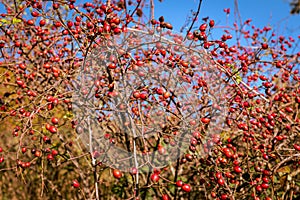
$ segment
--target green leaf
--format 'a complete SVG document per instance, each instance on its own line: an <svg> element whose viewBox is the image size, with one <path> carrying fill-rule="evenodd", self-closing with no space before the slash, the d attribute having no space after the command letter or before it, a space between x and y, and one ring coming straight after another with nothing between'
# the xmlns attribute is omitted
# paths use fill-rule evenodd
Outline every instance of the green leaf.
<svg viewBox="0 0 300 200"><path fill-rule="evenodd" d="M171 183L168 188L169 188L169 190L173 195L175 192L176 186L175 185L171 185Z"/></svg>
<svg viewBox="0 0 300 200"><path fill-rule="evenodd" d="M70 112L68 112L62 117L65 119L72 118L73 116L74 115Z"/></svg>
<svg viewBox="0 0 300 200"><path fill-rule="evenodd" d="M182 180L183 182L187 182L189 180L185 177L181 177L176 180Z"/></svg>

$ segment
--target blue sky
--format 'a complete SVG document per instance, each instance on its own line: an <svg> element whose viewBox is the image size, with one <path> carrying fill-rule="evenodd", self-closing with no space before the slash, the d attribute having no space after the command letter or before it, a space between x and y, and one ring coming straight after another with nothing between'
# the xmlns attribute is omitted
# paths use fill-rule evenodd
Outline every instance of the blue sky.
<svg viewBox="0 0 300 200"><path fill-rule="evenodd" d="M289 15L290 7L288 1L289 0L238 0L238 5L242 21L251 18L252 22L251 24L261 28L269 24L273 29L277 31L277 34L282 34L288 36L292 36L297 37L300 33L300 15ZM179 31L181 27L184 23L188 14L190 14L192 9L195 11L197 10L198 0L165 0L161 3L155 0L155 17L157 18L164 14L165 20L173 24L174 30ZM199 19L208 16L216 21L216 24L223 25L232 25L234 18L234 0L203 0ZM227 20L226 15L223 11L224 8L230 8L231 12Z"/></svg>

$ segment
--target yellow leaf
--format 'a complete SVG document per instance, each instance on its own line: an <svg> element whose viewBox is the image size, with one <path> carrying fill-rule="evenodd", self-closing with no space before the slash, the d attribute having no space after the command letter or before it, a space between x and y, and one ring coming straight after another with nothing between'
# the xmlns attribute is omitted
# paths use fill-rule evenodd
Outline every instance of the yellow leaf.
<svg viewBox="0 0 300 200"><path fill-rule="evenodd" d="M236 75L236 80L237 84L241 84L240 83L242 80L241 76L239 75L240 74Z"/></svg>
<svg viewBox="0 0 300 200"><path fill-rule="evenodd" d="M225 131L223 131L220 135L222 139L227 140L229 137L230 139L230 133Z"/></svg>
<svg viewBox="0 0 300 200"><path fill-rule="evenodd" d="M279 172L286 173L290 173L290 171L291 171L289 166L285 166L280 168L276 171Z"/></svg>
<svg viewBox="0 0 300 200"><path fill-rule="evenodd" d="M13 24L19 23L23 21L21 19L13 18L12 23Z"/></svg>
<svg viewBox="0 0 300 200"><path fill-rule="evenodd" d="M6 19L2 19L0 20L3 24L7 24L8 21Z"/></svg>
<svg viewBox="0 0 300 200"><path fill-rule="evenodd" d="M279 168L277 171L280 177L284 176L286 174L290 173L290 171L291 171L289 166L286 166Z"/></svg>

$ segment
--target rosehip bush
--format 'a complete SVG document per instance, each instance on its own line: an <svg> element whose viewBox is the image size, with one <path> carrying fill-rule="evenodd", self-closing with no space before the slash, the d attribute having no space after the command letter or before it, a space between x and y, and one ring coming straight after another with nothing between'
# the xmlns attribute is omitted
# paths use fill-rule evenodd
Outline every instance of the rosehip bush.
<svg viewBox="0 0 300 200"><path fill-rule="evenodd" d="M297 38L279 35L269 26L257 27L248 19L232 26L220 26L211 18L198 19L198 11L186 34L181 35L175 32L171 23L163 16L154 18L154 0L80 1L71 0L53 1L20 1L2 0L5 10L0 15L0 122L0 176L1 194L4 199L266 199L300 199L300 113L300 51L299 46L300 34ZM223 33L219 39L215 37L216 30ZM230 15L230 9L223 9L226 15Z"/></svg>

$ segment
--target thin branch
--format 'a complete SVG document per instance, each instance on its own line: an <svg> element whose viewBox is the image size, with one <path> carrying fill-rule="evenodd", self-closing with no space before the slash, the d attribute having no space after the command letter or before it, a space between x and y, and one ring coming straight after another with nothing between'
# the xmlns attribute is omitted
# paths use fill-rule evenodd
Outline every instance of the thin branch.
<svg viewBox="0 0 300 200"><path fill-rule="evenodd" d="M274 172L276 172L279 167L280 167L285 163L295 158L296 156L296 158L299 157L300 157L300 154L295 154L293 155L292 155L287 158L283 160L275 166L272 170Z"/></svg>
<svg viewBox="0 0 300 200"><path fill-rule="evenodd" d="M183 41L185 41L187 37L187 36L193 27L196 20L195 20L198 16L199 15L202 2L202 0L200 0L198 6L197 11L193 20L192 19L192 23L188 30L186 35Z"/></svg>
<svg viewBox="0 0 300 200"><path fill-rule="evenodd" d="M129 117L130 119L131 126L133 127L132 130L134 139L133 140L133 152L135 168L138 170L138 163L137 158L136 141L137 135L136 133L134 124L135 124L131 117ZM135 197L138 197L139 195L139 174L137 171L136 175L135 188Z"/></svg>
<svg viewBox="0 0 300 200"><path fill-rule="evenodd" d="M96 160L93 155L93 151L92 138L92 133L90 121L90 116L88 116L87 121L88 119L88 123L89 137L90 155L91 153L92 164L94 171L93 170L94 177L94 181L96 197L96 200L99 200L99 195L98 184L98 180L96 168L97 167L96 162Z"/></svg>
<svg viewBox="0 0 300 200"><path fill-rule="evenodd" d="M154 19L154 0L150 0L150 10L151 8L150 13L150 20ZM152 25L153 27L155 26L153 25ZM150 22L150 24L151 24L151 23Z"/></svg>

